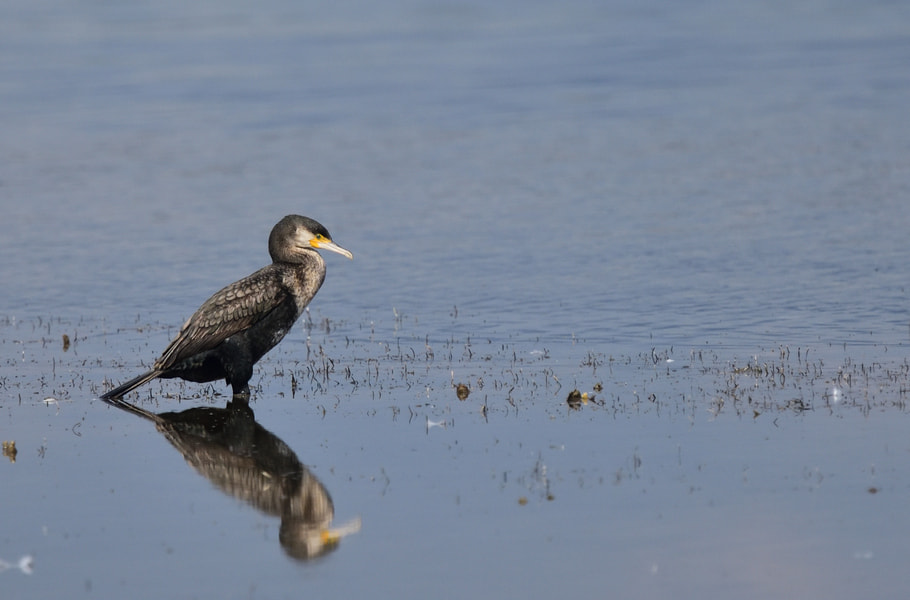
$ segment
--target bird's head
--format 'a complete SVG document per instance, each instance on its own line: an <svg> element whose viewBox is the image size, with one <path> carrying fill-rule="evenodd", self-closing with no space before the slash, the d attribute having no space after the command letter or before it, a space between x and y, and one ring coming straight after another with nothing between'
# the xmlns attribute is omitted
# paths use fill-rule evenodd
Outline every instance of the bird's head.
<svg viewBox="0 0 910 600"><path fill-rule="evenodd" d="M332 251L352 259L352 253L333 242L329 233L324 226L312 219L298 215L288 215L276 224L272 230L269 239L269 251L273 260L277 262L297 262L294 256L298 256L303 252L308 252L317 249Z"/></svg>

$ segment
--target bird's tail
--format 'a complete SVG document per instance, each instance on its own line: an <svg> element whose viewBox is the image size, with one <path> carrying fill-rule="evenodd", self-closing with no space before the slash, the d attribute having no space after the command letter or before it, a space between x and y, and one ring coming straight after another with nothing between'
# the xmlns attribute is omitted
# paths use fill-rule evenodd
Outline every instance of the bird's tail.
<svg viewBox="0 0 910 600"><path fill-rule="evenodd" d="M100 397L103 400L108 400L119 399L133 390L138 387L160 376L163 371L159 370L152 370L130 380L107 392Z"/></svg>

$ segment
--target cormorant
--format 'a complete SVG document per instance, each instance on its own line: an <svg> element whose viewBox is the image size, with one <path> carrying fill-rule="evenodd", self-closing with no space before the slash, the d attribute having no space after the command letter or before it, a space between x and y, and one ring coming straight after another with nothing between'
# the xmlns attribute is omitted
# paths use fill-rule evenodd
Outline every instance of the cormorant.
<svg viewBox="0 0 910 600"><path fill-rule="evenodd" d="M332 251L353 259L352 253L334 243L325 227L314 220L298 215L288 215L275 225L269 236L269 252L273 263L219 291L200 306L181 328L179 333L155 362L151 370L117 387L101 396L105 400L120 398L139 386L156 378L177 378L197 382L208 382L224 378L232 387L234 395L248 397L253 365L285 336L323 283L326 272L325 263L316 248Z"/></svg>

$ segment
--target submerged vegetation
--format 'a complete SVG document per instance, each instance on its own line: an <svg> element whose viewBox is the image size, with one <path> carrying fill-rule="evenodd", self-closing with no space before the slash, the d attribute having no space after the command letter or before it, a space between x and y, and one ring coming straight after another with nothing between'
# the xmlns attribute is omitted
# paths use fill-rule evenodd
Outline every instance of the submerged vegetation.
<svg viewBox="0 0 910 600"><path fill-rule="evenodd" d="M635 354L610 353L573 339L570 343L477 336L436 340L426 333L412 334L397 316L392 331L380 330L374 322L354 326L324 318L315 322L307 312L303 329L262 360L251 382L254 398L260 393L287 395L317 403L320 411L344 409L369 412L391 407L394 414L416 415L458 403L486 419L493 414L512 415L543 408L543 415L575 410L602 412L613 417L646 414L717 418L726 415L756 419L770 415L885 410L906 411L910 376L910 361L881 362L852 354L849 346L794 347L787 345L756 349L743 358L729 349L651 348ZM66 322L60 319L19 320L6 318L0 322L0 346L5 346L5 368L0 384L4 403L62 401L98 396L106 374L136 370L150 337L163 338L172 334L167 328L137 320L135 329L110 336L105 322ZM156 383L138 398L213 400L223 398L224 386L173 381Z"/></svg>

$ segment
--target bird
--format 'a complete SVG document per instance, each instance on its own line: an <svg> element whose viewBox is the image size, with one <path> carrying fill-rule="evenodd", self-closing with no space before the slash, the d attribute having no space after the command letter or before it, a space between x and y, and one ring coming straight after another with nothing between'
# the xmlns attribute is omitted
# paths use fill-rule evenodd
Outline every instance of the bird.
<svg viewBox="0 0 910 600"><path fill-rule="evenodd" d="M154 362L152 369L101 395L102 400L118 399L155 378L177 378L202 383L223 379L231 386L234 397L249 399L249 386L254 364L283 339L320 288L326 276L326 264L317 249L332 251L353 260L351 252L333 242L327 229L315 220L299 215L287 215L271 229L268 245L272 263L244 278L223 288L205 301L183 325L177 335Z"/></svg>

